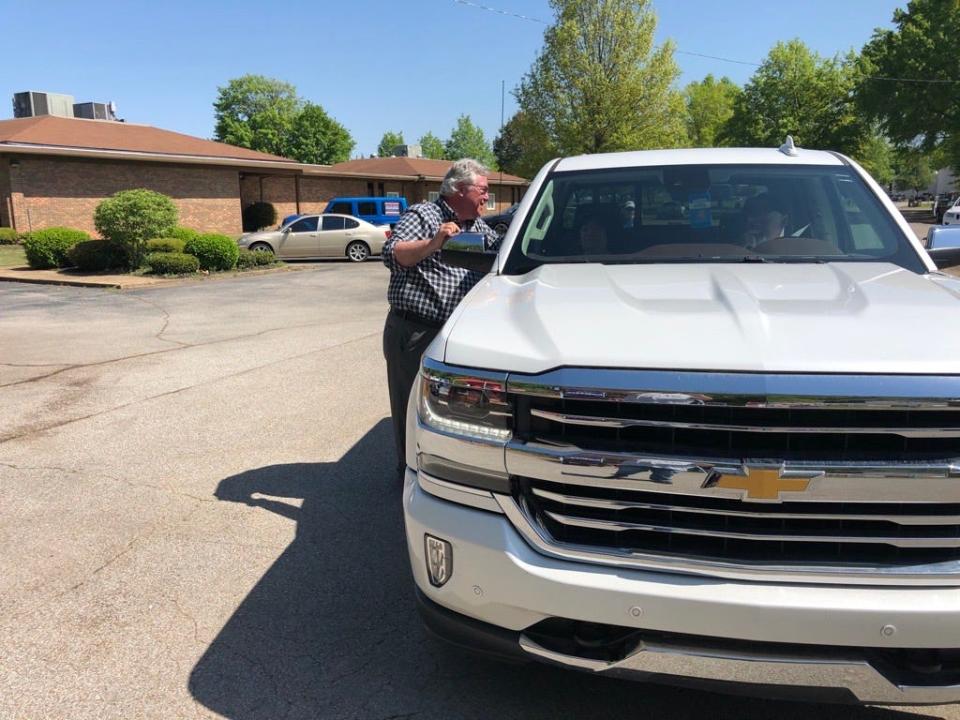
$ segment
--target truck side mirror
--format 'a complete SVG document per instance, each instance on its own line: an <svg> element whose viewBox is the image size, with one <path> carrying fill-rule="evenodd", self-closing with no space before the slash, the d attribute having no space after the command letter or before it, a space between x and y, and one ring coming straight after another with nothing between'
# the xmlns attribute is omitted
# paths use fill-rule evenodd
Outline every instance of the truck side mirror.
<svg viewBox="0 0 960 720"><path fill-rule="evenodd" d="M485 236L480 233L461 233L448 239L441 251L441 261L449 265L483 273L489 273L492 269L497 256L496 252L487 249Z"/></svg>
<svg viewBox="0 0 960 720"><path fill-rule="evenodd" d="M960 226L934 226L929 229L925 244L929 255L939 269L943 269L960 265Z"/></svg>

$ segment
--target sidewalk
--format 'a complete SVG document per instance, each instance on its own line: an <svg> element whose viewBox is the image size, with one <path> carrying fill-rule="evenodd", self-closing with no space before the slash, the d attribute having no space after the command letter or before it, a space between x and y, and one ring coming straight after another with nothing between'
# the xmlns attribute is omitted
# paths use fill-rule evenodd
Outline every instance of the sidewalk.
<svg viewBox="0 0 960 720"><path fill-rule="evenodd" d="M15 267L0 267L0 281L106 288L113 289L127 289L140 287L227 278L303 270L309 269L309 265L283 265L276 267L204 275L167 277L159 276L101 273L86 273L72 269L33 270L27 266Z"/></svg>

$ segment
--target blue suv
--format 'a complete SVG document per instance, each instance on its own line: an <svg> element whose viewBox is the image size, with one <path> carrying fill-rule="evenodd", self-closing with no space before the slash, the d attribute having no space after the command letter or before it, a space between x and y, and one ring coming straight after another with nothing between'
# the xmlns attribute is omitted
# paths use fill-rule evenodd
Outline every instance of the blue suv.
<svg viewBox="0 0 960 720"><path fill-rule="evenodd" d="M403 197L337 197L329 200L324 212L348 215L356 217L376 225L388 225L392 227L407 208L407 200Z"/></svg>

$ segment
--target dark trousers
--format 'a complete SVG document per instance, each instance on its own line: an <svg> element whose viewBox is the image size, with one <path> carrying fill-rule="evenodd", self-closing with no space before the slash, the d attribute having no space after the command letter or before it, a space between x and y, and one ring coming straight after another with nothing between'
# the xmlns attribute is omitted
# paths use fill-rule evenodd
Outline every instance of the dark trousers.
<svg viewBox="0 0 960 720"><path fill-rule="evenodd" d="M398 462L397 467L401 471L405 465L405 440L406 420L408 401L413 383L419 370L422 354L440 330L439 326L423 324L408 317L402 317L392 310L387 316L383 334L383 352L386 361L390 402Z"/></svg>

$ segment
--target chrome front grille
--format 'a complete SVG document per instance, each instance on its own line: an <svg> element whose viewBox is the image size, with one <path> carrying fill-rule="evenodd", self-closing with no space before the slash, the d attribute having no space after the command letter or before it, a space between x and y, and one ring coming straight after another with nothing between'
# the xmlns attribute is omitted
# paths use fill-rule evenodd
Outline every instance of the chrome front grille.
<svg viewBox="0 0 960 720"><path fill-rule="evenodd" d="M716 574L761 576L765 570L801 576L869 577L960 581L960 378L894 378L821 376L830 393L816 392L818 376L738 376L739 390L730 394L730 374L565 370L544 376L507 379L515 405L515 437L506 450L506 466L514 481L514 522L539 548L588 560L651 567L661 565Z"/></svg>

